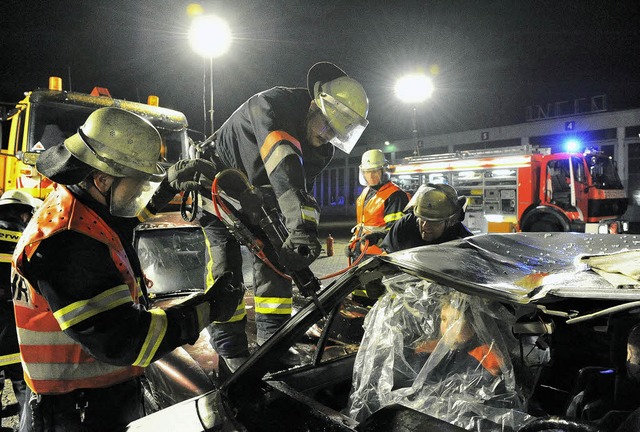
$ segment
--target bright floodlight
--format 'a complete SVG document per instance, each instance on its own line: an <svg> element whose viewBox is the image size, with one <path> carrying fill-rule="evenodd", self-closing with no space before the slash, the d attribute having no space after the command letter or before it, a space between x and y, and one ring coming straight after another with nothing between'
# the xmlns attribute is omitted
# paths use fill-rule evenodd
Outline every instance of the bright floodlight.
<svg viewBox="0 0 640 432"><path fill-rule="evenodd" d="M403 77L398 80L395 87L395 93L398 98L404 102L409 103L421 103L430 97L434 89L432 81L430 78L423 74L412 74Z"/></svg>
<svg viewBox="0 0 640 432"><path fill-rule="evenodd" d="M207 58L215 58L224 54L228 49L231 43L231 32L227 23L218 17L213 15L195 17L189 32L189 39L192 49L198 54Z"/></svg>

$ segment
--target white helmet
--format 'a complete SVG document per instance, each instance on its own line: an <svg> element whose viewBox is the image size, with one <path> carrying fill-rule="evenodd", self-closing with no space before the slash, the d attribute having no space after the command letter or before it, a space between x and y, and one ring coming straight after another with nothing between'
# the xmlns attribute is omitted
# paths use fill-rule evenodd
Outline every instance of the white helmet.
<svg viewBox="0 0 640 432"><path fill-rule="evenodd" d="M363 173L369 171L382 170L381 183L387 183L390 179L390 174L388 168L388 162L385 158L384 154L380 149L367 150L362 156L361 163L359 167L359 180L361 185L367 186L367 182L364 177Z"/></svg>
<svg viewBox="0 0 640 432"><path fill-rule="evenodd" d="M0 206L9 205L18 205L31 207L35 211L42 205L43 201L34 197L27 193L23 191L19 190L9 190L0 195Z"/></svg>
<svg viewBox="0 0 640 432"><path fill-rule="evenodd" d="M332 144L346 153L350 153L368 124L366 117L368 113L369 105L365 90L359 82L349 77L340 69L328 62L321 62L313 66L308 73L308 86L309 92L315 103L319 108L330 126L335 133L335 137L330 140Z"/></svg>

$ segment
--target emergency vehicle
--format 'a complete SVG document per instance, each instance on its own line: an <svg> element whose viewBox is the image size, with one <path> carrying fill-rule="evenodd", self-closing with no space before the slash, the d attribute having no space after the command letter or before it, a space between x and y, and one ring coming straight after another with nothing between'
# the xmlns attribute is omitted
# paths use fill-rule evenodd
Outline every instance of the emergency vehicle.
<svg viewBox="0 0 640 432"><path fill-rule="evenodd" d="M182 154L187 154L188 142L186 117L182 112L160 107L158 96L148 96L147 104L112 98L107 88L95 87L90 94L62 90L62 79L50 76L48 89L38 89L25 93L25 98L3 117L2 138L0 153L0 194L6 190L19 189L29 193L35 197L43 199L54 189L51 181L40 175L35 168L35 162L39 153L48 148L59 143L76 132L91 112L102 107L118 107L135 113L149 120L158 130L163 138L162 161L169 165L179 160Z"/></svg>
<svg viewBox="0 0 640 432"><path fill-rule="evenodd" d="M616 163L612 158L597 151L587 151L583 153L551 153L550 149L527 146L522 146L412 157L406 158L393 167L392 175L395 182L407 191L415 191L421 183L446 183L456 188L459 194L468 198L464 223L474 233L523 231L528 232L548 231L553 232L621 233L628 231L628 223L620 219L627 209L628 199L617 171Z"/></svg>

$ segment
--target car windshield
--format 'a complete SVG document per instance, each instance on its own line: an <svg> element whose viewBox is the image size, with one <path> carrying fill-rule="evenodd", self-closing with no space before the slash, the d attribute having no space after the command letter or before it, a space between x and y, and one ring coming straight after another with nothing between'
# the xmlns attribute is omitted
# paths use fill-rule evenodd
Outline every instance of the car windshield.
<svg viewBox="0 0 640 432"><path fill-rule="evenodd" d="M156 295L175 291L199 289L204 289L204 279L205 257L203 232L198 228L191 227L187 228L142 230L138 232L137 249L142 269L146 277L150 282L149 292Z"/></svg>

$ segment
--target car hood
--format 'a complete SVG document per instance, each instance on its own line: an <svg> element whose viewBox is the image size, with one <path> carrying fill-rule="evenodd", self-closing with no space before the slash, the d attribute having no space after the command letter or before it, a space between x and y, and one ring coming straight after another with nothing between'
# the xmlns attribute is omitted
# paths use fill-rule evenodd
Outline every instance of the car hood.
<svg viewBox="0 0 640 432"><path fill-rule="evenodd" d="M400 268L407 272L445 284L466 293L499 299L521 304L542 303L555 298L580 298L600 300L640 301L640 236L624 235L565 233L515 233L479 235L438 245L420 247L387 255L379 258Z"/></svg>

